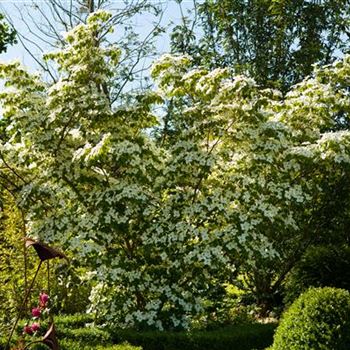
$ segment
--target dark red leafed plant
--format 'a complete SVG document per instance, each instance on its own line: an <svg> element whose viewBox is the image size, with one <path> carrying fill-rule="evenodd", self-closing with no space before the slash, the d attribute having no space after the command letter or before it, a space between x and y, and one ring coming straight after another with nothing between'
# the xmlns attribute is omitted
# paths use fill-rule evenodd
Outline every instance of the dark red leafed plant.
<svg viewBox="0 0 350 350"><path fill-rule="evenodd" d="M49 315L49 310L48 306L49 302L49 295L44 292L39 293L38 305L32 308L31 313L32 317L31 321L26 324L23 328L22 336L19 340L14 350L21 350L25 349L30 343L35 342L44 335L47 330L42 327L42 323Z"/></svg>

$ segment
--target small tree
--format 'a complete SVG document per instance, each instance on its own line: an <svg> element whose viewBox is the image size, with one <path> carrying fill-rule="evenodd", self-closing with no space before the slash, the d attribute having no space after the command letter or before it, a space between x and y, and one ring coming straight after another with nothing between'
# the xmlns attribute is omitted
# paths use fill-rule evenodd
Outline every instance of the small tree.
<svg viewBox="0 0 350 350"><path fill-rule="evenodd" d="M16 188L18 206L26 210L30 233L48 242L56 241L77 255L89 271L89 277L95 284L91 297L93 307L108 320L118 325L175 329L188 328L193 317L204 312L204 301L217 285L228 280L239 267L250 272L274 263L280 263L305 246L315 231L304 231L308 215L319 208L320 196L326 195L324 184L346 176L348 171L350 136L348 132L320 134L321 127L333 124L332 114L348 107L347 91L344 87L350 58L317 73L317 78L304 81L283 102L278 91L262 89L251 79L239 75L232 80L227 70L192 69L190 57L166 55L153 65L152 74L158 85L158 91L139 94L133 104L114 106L104 87L118 74L119 48L104 41L112 29L108 24L111 17L107 12L97 11L65 36L65 47L45 56L59 67L59 80L53 84L46 83L39 76L30 74L17 63L1 64L0 72L8 88L0 95L4 112L1 149L1 176ZM154 106L172 99L176 117L173 121L177 131L171 141L155 142L150 131L159 123Z"/></svg>

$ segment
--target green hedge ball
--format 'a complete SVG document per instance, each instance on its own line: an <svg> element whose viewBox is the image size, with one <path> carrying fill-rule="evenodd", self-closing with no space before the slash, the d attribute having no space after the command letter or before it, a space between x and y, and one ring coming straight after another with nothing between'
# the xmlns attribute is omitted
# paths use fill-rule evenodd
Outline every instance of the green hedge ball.
<svg viewBox="0 0 350 350"><path fill-rule="evenodd" d="M291 306L284 314L274 336L274 343L270 350L350 350L350 293L346 290L328 287L324 288L313 288L302 294Z"/></svg>

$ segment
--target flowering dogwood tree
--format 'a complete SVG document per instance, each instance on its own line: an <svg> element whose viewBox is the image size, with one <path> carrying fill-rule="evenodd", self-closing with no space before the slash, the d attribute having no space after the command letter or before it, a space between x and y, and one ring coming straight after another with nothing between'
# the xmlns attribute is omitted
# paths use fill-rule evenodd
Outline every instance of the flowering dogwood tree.
<svg viewBox="0 0 350 350"><path fill-rule="evenodd" d="M342 178L349 169L349 132L322 134L322 128L331 125L335 113L348 110L347 73L350 68L350 58L315 73L315 77L300 84L283 101L278 91L261 89L250 79L239 76L232 81L225 70L190 69L190 57L164 55L153 67L152 73L159 90L134 97L132 106L110 102L109 83L118 72L119 49L103 41L112 29L108 22L110 15L100 10L89 17L87 24L79 25L65 36L65 49L45 55L57 65L60 77L56 84L48 85L38 75L30 74L18 63L0 64L0 74L6 81L6 89L0 94L3 110L0 151L2 184L17 198L17 203L27 214L27 223L31 234L49 242L58 242L82 260L95 284L91 297L92 306L110 321L122 326L146 326L160 329L188 327L193 317L203 312L203 301L218 282L222 283L240 267L248 271L260 271L258 267L281 261L306 240L291 239L302 235L311 214L320 206L325 182ZM161 143L152 138L152 130L159 122L155 107L169 98L174 102L173 140Z"/></svg>
<svg viewBox="0 0 350 350"><path fill-rule="evenodd" d="M215 228L218 218L226 217L230 226L225 236L220 237L223 250L233 248L238 254L226 254L232 257L232 263L243 268L247 277L245 283L256 295L264 313L270 298L278 291L287 274L310 244L317 242L324 230L324 226L331 226L332 221L339 221L339 213L347 212L347 207L342 207L342 201L347 204L347 197L341 187L349 173L349 131L321 133L334 127L336 116L347 118L349 105L347 72L349 64L349 57L330 66L315 71L315 76L306 80L294 87L284 100L276 90L261 90L252 80L238 76L232 81L225 79L227 72L219 69L209 72L203 69L191 70L185 69L189 62L188 58L165 56L154 68L153 74L158 77L160 90L172 102L174 110L173 123L170 127L170 135L176 135L175 144L170 136L170 149L176 149L181 137L185 137L191 146L197 143L201 150L205 149L212 162L204 177L206 182L199 176L201 188L196 193L205 194L205 200L215 203L213 198L220 200L221 216L216 216L216 212L209 212L209 217L215 220ZM180 162L187 159L190 153L188 148L179 156ZM333 218L326 215L336 201L338 214L331 211ZM264 256L265 240L272 245ZM192 169L183 177L197 176ZM178 174L185 170L179 163ZM242 253L249 247L248 256ZM199 210L202 214L207 215L207 211ZM206 168L201 167L202 175Z"/></svg>

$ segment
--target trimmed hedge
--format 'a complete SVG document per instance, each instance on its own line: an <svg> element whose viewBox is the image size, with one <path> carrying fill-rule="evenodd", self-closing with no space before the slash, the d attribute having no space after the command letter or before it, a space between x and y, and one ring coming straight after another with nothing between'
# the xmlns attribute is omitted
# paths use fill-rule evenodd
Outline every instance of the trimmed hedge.
<svg viewBox="0 0 350 350"><path fill-rule="evenodd" d="M327 287L325 288L314 288L301 295L284 314L275 335L273 345L270 350L350 350L350 294L347 290Z"/></svg>
<svg viewBox="0 0 350 350"><path fill-rule="evenodd" d="M94 318L93 314L76 314L74 315L61 316L55 317L55 324L60 328L64 328L62 327L69 328L78 328L85 327L87 323L88 324L94 322Z"/></svg>
<svg viewBox="0 0 350 350"><path fill-rule="evenodd" d="M58 339L65 339L70 340L79 341L90 344L92 346L107 345L111 343L111 338L109 333L101 329L95 327L91 327L74 329L64 329L57 327L57 335Z"/></svg>
<svg viewBox="0 0 350 350"><path fill-rule="evenodd" d="M62 350L114 350L142 350L142 348L133 346L127 343L115 345L101 346L94 346L92 349L91 344L90 344L75 342L71 341L63 340L60 344Z"/></svg>
<svg viewBox="0 0 350 350"><path fill-rule="evenodd" d="M244 350L263 349L272 344L273 336L276 324L255 324L235 325L211 331L175 332L144 331L140 332L133 330L123 330L115 329L109 332L105 330L95 327L85 326L94 320L88 315L74 315L76 316L56 317L56 327L58 337L62 350L141 350L141 346L145 350ZM30 349L32 350L47 350L46 346L39 345ZM3 348L0 341L0 350L3 350ZM123 345L111 345L120 343ZM21 324L19 329L23 329Z"/></svg>
<svg viewBox="0 0 350 350"><path fill-rule="evenodd" d="M84 329L67 330L64 332L60 331L58 334L59 343L62 350L130 350L142 350L142 348L133 346L127 343L126 342L122 344L114 345L110 342L110 337L108 333L98 329L94 328L88 328ZM48 350L49 348L42 344L35 344L29 350ZM5 339L0 339L0 350L4 349L7 339L3 338Z"/></svg>
<svg viewBox="0 0 350 350"><path fill-rule="evenodd" d="M55 318L56 331L60 344L64 344L70 344L67 348L68 350L73 349L94 349L103 346L108 347L112 346L111 338L108 332L96 327L87 327L86 324L93 322L93 316L86 314L79 315L61 316ZM16 334L21 334L25 321L21 321L17 328ZM30 349L45 350L48 348L43 345L37 344ZM7 338L0 339L0 350L4 349L7 339ZM47 327L46 321L41 326ZM65 347L62 345L62 349Z"/></svg>
<svg viewBox="0 0 350 350"><path fill-rule="evenodd" d="M69 340L65 340L65 339L61 341L60 342L60 346L61 350L143 350L139 347L131 346L132 345L126 343L117 345L109 345L105 346L97 345L92 345L88 343L82 342L76 342ZM48 350L49 348L43 345L38 345L31 347L30 350Z"/></svg>
<svg viewBox="0 0 350 350"><path fill-rule="evenodd" d="M126 343L124 344L115 345L103 346L93 346L93 349L90 344L83 343L64 340L60 342L60 346L61 350L141 350L143 349L139 347L131 346L132 345ZM32 350L49 350L49 348L44 345L36 344L38 345L34 345L29 349Z"/></svg>
<svg viewBox="0 0 350 350"><path fill-rule="evenodd" d="M116 343L126 341L131 344L141 346L145 350L242 350L263 349L272 344L274 331L277 325L273 324L247 324L228 327L219 330L211 331L199 331L190 333L180 332L160 332L154 331L144 332L139 332L131 330L116 330L112 331L112 340Z"/></svg>

